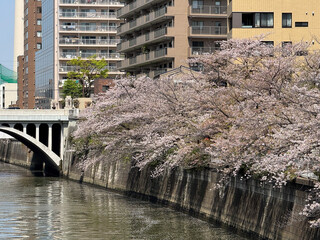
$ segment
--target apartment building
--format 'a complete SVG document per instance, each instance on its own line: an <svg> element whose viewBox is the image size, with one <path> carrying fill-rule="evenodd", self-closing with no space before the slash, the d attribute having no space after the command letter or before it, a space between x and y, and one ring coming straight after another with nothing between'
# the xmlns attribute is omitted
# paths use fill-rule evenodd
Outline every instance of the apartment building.
<svg viewBox="0 0 320 240"><path fill-rule="evenodd" d="M120 63L119 69L134 74L146 74L151 77L155 77L169 70L186 64L187 59L205 52L212 52L219 47L219 41L227 39L227 0L125 0L126 5L118 11L118 17L126 21L118 29L118 34L121 38L121 42L118 46L118 51L125 55L125 60Z"/></svg>
<svg viewBox="0 0 320 240"><path fill-rule="evenodd" d="M94 55L99 59L104 59L108 62L109 76L111 78L119 77L122 73L117 70L117 63L122 60L121 55L116 52L117 45L120 41L116 34L120 21L116 15L116 11L125 5L118 0L43 0L43 49L37 53L36 60L36 90L37 106L41 108L59 108L60 93L68 72L74 70L73 66L68 65L68 61L74 58L80 57L86 59Z"/></svg>
<svg viewBox="0 0 320 240"><path fill-rule="evenodd" d="M270 0L266 1L262 0L229 0L228 5L228 38L245 38L263 35L267 35L264 40L271 44L277 45L305 41L311 44L311 47L315 49L319 49L320 29L320 14L319 1L315 0L310 0L305 2L298 0Z"/></svg>
<svg viewBox="0 0 320 240"><path fill-rule="evenodd" d="M42 31L41 33L42 11L41 0L24 0L24 9L20 9L24 11L23 17L24 21L23 39L24 43L23 56L19 58L19 66L17 66L18 70L16 69L18 73L18 103L20 108L27 108L31 109L35 107L35 53L42 48L41 39ZM18 38L21 35L17 34L14 38ZM18 18L21 15L16 12ZM19 38L17 41L21 41ZM19 47L16 44L15 47Z"/></svg>
<svg viewBox="0 0 320 240"><path fill-rule="evenodd" d="M118 47L119 52L125 54L125 60L119 65L119 69L133 74L145 73L151 77L155 77L169 70L186 64L186 59L204 53L210 53L219 48L219 41L229 39L247 38L264 35L266 43L276 45L304 41L310 43L312 48L319 49L320 35L320 11L317 0L312 0L305 2L296 0L193 0L125 0L126 5L118 11L118 17L126 20L118 29L118 34L122 40Z"/></svg>

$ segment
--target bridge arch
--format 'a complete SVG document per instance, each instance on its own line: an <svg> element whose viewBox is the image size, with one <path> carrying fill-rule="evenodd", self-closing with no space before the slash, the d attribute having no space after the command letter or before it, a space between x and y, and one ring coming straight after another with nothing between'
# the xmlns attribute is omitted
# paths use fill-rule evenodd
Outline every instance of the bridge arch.
<svg viewBox="0 0 320 240"><path fill-rule="evenodd" d="M46 146L42 143L26 133L24 133L18 129L5 127L0 127L0 132L3 132L13 137L24 144L36 154L38 158L39 159L45 163L46 172L48 172L52 175L59 175L61 165L62 161L60 157L52 151Z"/></svg>

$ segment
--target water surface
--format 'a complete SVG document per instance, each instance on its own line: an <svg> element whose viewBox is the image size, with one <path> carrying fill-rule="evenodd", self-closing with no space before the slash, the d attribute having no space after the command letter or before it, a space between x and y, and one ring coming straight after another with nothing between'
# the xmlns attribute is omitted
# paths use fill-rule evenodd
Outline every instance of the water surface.
<svg viewBox="0 0 320 240"><path fill-rule="evenodd" d="M35 177L29 170L0 162L0 239L73 239L77 240L88 239L145 239L156 240L169 239L194 240L201 239L242 240L246 239L225 229L162 206L131 198L99 188L59 178Z"/></svg>

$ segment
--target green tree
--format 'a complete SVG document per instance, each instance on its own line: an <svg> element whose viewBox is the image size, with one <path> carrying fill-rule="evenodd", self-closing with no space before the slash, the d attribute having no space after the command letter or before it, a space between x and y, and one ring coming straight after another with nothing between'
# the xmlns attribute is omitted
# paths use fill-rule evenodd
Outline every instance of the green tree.
<svg viewBox="0 0 320 240"><path fill-rule="evenodd" d="M107 61L103 59L99 60L96 60L96 56L94 55L88 58L88 60L84 60L80 57L71 60L66 64L77 67L75 69L77 70L68 72L68 79L71 79L78 80L82 87L82 96L85 97L90 97L91 89L93 83L95 79L101 78L105 78L108 76Z"/></svg>
<svg viewBox="0 0 320 240"><path fill-rule="evenodd" d="M82 97L82 85L78 83L74 80L69 79L67 80L66 80L63 86L63 87L62 91L64 100L66 97L67 96L71 96L72 99L80 97Z"/></svg>

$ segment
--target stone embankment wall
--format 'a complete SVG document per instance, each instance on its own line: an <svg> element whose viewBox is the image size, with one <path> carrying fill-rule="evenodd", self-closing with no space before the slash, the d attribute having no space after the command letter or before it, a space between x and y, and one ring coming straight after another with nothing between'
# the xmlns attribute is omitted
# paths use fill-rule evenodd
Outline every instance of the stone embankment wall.
<svg viewBox="0 0 320 240"><path fill-rule="evenodd" d="M17 141L11 139L5 140L7 139L1 139L0 142L0 160L4 162L13 164L21 166L28 168L31 168L32 164L33 154L33 152L29 150L26 146Z"/></svg>
<svg viewBox="0 0 320 240"><path fill-rule="evenodd" d="M129 163L121 161L99 163L82 173L78 168L72 152L66 152L66 158L63 164L63 173L68 178L98 185L111 189L120 191L132 196L145 198L154 202L163 203L196 216L220 222L246 232L252 233L256 240L258 235L263 239L282 239L303 240L320 239L320 230L310 228L306 220L298 214L305 204L306 194L304 190L308 189L309 182L301 180L297 183L292 183L280 189L275 189L270 184L263 185L257 180L246 180L232 179L223 192L214 188L218 175L213 169L189 170L178 168L156 179L150 178L150 169L146 168L142 171L131 167ZM3 150L17 148L16 143L9 143L6 147L0 146L0 159L8 159L12 153L13 158L18 158L14 151ZM20 161L14 160L18 165Z"/></svg>

